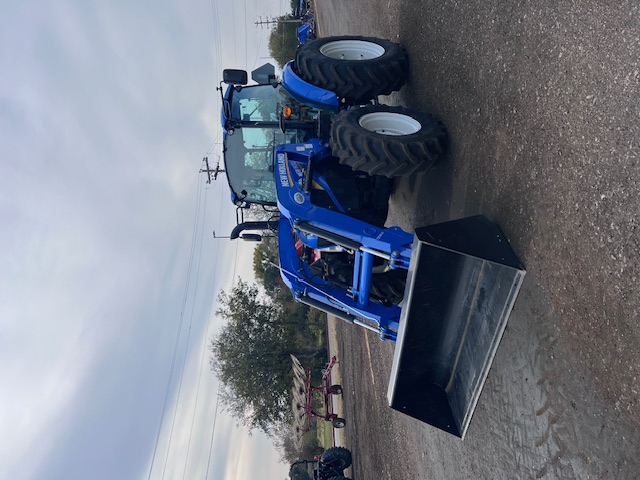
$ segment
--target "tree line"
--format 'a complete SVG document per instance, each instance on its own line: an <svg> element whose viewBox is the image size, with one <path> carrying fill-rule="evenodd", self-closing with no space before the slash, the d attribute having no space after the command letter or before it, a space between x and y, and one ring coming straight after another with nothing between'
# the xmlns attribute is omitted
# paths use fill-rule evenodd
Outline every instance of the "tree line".
<svg viewBox="0 0 640 480"><path fill-rule="evenodd" d="M286 63L294 58L298 43L296 32L301 23L291 23L287 21L300 17L300 0L291 0L291 13L280 16L276 18L276 22L270 34L268 46L270 54L281 69Z"/></svg>
<svg viewBox="0 0 640 480"><path fill-rule="evenodd" d="M327 355L325 337L326 315L295 301L290 291L283 283L278 269L277 242L275 238L266 238L255 248L253 262L256 283L250 283L240 280L227 292L222 291L218 298L220 306L216 313L226 321L224 327L210 339L210 366L221 382L220 401L224 408L242 425L251 430L258 429L272 438L279 449L283 459L289 462L302 454L314 454L319 447L312 444L309 452L298 452L293 445L291 395L293 378L290 354L295 355L306 366L318 373L327 364Z"/></svg>

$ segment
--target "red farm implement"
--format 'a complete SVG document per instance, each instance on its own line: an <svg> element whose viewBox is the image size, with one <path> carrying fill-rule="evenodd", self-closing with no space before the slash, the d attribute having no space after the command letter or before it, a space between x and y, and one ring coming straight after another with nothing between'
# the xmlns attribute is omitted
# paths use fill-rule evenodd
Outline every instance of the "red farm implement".
<svg viewBox="0 0 640 480"><path fill-rule="evenodd" d="M331 396L342 394L342 386L331 384L331 371L337 360L334 355L322 374L320 385L316 386L312 385L312 373L310 368L305 368L295 356L291 355L294 374L294 382L292 408L294 416L294 427L296 432L300 437L311 429L311 418L317 418L331 422L334 428L342 428L346 425L346 421L335 413ZM321 405L322 413L315 408L317 397L322 399Z"/></svg>

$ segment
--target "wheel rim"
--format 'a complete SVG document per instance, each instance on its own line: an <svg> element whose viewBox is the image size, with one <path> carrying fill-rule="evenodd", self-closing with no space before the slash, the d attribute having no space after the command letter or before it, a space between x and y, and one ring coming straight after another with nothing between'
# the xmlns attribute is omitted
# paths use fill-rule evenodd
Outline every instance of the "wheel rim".
<svg viewBox="0 0 640 480"><path fill-rule="evenodd" d="M339 40L337 41L329 42L320 47L320 52L324 55L331 58L341 60L369 60L381 57L385 52L384 47L372 42L357 40Z"/></svg>
<svg viewBox="0 0 640 480"><path fill-rule="evenodd" d="M361 127L369 131L384 135L396 136L416 134L422 128L421 123L412 117L404 114L391 112L375 112L362 115L359 121Z"/></svg>

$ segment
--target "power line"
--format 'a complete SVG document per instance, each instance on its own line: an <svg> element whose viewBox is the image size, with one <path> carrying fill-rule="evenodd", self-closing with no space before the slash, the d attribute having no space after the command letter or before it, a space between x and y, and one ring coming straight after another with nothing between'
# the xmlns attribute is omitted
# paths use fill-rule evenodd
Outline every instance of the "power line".
<svg viewBox="0 0 640 480"><path fill-rule="evenodd" d="M201 195L202 183L198 181L198 187L196 195L196 204L194 214L194 221L192 233L192 237L189 260L189 264L187 272L186 281L180 315L179 323L174 346L170 371L165 392L160 420L157 433L147 479L150 479L155 461L159 440L168 401L169 394L175 368L175 364L179 342L181 335L183 321L191 275L196 238L197 228L197 221Z"/></svg>
<svg viewBox="0 0 640 480"><path fill-rule="evenodd" d="M198 380L190 428L187 446L187 450L183 472L183 480L186 476L186 472L188 467L188 459L190 454L190 450L197 409L199 402L200 390L202 378L202 372L204 364L207 340L211 329L211 324L213 317L211 313L214 301L213 292L217 285L214 283L209 297L211 300L209 306L207 317L207 324L204 330L201 352L200 367L198 376ZM215 262L212 270L215 271L215 266L217 263L218 255L220 248L220 242L216 242L216 248L214 256ZM222 204L224 193L224 188L219 188L220 198L219 196L218 204ZM220 390L220 384L218 384L218 393ZM216 417L217 415L217 406L216 408ZM211 440L213 443L213 435Z"/></svg>
<svg viewBox="0 0 640 480"><path fill-rule="evenodd" d="M214 412L214 416L211 434L207 466L205 474L204 480L207 480L209 472L213 447L214 437L215 430L217 422L218 410L220 397L221 383L218 379L218 391L216 397L216 404ZM220 243L216 242L217 245L216 250L216 254L219 250ZM222 188L221 191L221 196L220 201L222 201ZM236 244L236 252L237 250L237 242ZM234 271L235 273L235 266Z"/></svg>
<svg viewBox="0 0 640 480"><path fill-rule="evenodd" d="M190 428L184 467L183 474L183 480L186 476L186 473L191 444L196 413L199 399L202 376L202 372L204 364L204 358L206 350L206 346L212 317L211 313L213 301L210 301L207 317L207 324L204 332L201 352L200 367L193 410ZM220 242L216 242L216 255L214 256L217 264L217 253L219 249ZM213 291L215 288L215 283L213 283L210 298L213 299ZM215 264L213 269L215 272Z"/></svg>
<svg viewBox="0 0 640 480"><path fill-rule="evenodd" d="M207 202L206 204L207 191L205 188L204 199L204 207L202 213L202 223L200 245L198 256L196 275L196 280L194 288L194 293L192 298L191 311L184 354L183 359L183 363L180 375L173 416L172 420L164 466L163 468L162 479L164 479L167 465L172 443L173 435L182 388L187 356L189 350L189 346L193 321L195 300L197 296L197 292L199 281L199 276L201 261L202 248L204 233L204 220L206 216Z"/></svg>
<svg viewBox="0 0 640 480"><path fill-rule="evenodd" d="M217 421L218 410L220 397L220 382L218 385L218 392L216 396L217 400L216 399L216 404L213 422L210 443L209 452L207 466L204 479L207 480L209 471L213 446L214 437L215 429Z"/></svg>

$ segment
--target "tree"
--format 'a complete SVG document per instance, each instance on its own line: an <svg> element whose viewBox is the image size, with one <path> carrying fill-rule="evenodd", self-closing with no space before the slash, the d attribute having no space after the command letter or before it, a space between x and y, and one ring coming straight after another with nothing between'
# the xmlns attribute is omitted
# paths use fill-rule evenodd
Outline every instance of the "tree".
<svg viewBox="0 0 640 480"><path fill-rule="evenodd" d="M287 23L283 20L290 20L289 16L281 16L270 34L268 47L271 55L282 69L286 63L294 58L296 49L298 44L296 33L300 23Z"/></svg>
<svg viewBox="0 0 640 480"><path fill-rule="evenodd" d="M210 344L212 368L222 383L221 402L238 421L250 429L259 429L271 436L276 425L287 421L291 413L290 407L292 379L290 353L315 364L324 357L325 351L317 342L307 327L305 319L301 322L289 317L284 309L267 296L261 296L257 285L250 285L240 280L229 293L221 292L219 299L221 306L217 313L228 322L217 335L212 338Z"/></svg>
<svg viewBox="0 0 640 480"><path fill-rule="evenodd" d="M278 243L277 238L271 238L264 238L254 251L253 266L255 275L257 280L271 297L275 303L279 304L288 319L302 324L307 323L316 336L324 331L327 315L315 309L316 314L311 314L314 310L295 300L289 288L283 282L278 266Z"/></svg>
<svg viewBox="0 0 640 480"><path fill-rule="evenodd" d="M281 279L278 267L278 245L277 238L263 238L263 241L254 249L253 268L257 280L264 286L265 290L270 291L274 288L278 288L284 285Z"/></svg>
<svg viewBox="0 0 640 480"><path fill-rule="evenodd" d="M316 455L322 454L324 450L320 444L319 439L314 429L306 434L303 439L302 445L298 445L294 436L298 434L292 432L291 424L283 424L276 427L273 439L273 445L279 453L281 463L290 464L298 460L305 459L312 459Z"/></svg>

